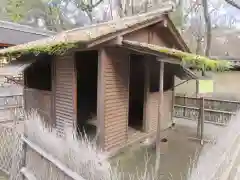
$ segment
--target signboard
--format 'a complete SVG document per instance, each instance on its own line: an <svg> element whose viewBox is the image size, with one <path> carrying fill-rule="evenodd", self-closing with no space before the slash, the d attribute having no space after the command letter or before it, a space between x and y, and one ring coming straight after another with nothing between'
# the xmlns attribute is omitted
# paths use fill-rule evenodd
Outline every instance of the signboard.
<svg viewBox="0 0 240 180"><path fill-rule="evenodd" d="M207 80L199 80L199 94L209 93L213 93L214 89L214 85L213 80L209 80L209 79Z"/></svg>

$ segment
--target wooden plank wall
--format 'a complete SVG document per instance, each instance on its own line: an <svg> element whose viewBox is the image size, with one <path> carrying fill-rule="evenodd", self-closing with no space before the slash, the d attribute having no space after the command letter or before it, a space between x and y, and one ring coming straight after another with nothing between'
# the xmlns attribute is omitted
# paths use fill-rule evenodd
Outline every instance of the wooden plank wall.
<svg viewBox="0 0 240 180"><path fill-rule="evenodd" d="M75 94L76 80L75 71L74 54L70 53L72 54L67 54L63 56L58 56L58 57L54 59L55 67L55 106L56 126L57 132L61 135L63 135L65 126L66 127L73 127L76 119L75 106Z"/></svg>
<svg viewBox="0 0 240 180"><path fill-rule="evenodd" d="M127 51L123 49L117 48L106 49L102 52L101 59L103 61L104 85L104 118L105 122L104 139L104 145L106 151L110 149L124 144L127 140L128 116L128 100L129 92L128 88L129 84L129 57Z"/></svg>
<svg viewBox="0 0 240 180"><path fill-rule="evenodd" d="M159 95L159 92L148 93L147 104L147 118L149 125L148 125L150 133L151 132L153 132L157 130L158 114ZM172 91L168 91L164 92L164 117L162 121L161 119L161 129L167 129L171 124L172 105Z"/></svg>

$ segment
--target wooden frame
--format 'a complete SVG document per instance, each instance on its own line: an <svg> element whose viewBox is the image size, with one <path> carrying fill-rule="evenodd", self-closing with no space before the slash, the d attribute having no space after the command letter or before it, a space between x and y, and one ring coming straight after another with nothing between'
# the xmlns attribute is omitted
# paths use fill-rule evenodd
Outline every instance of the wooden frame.
<svg viewBox="0 0 240 180"><path fill-rule="evenodd" d="M149 130L149 121L147 119L147 114L148 108L147 110L148 105L147 103L149 91L150 81L150 77L149 64L147 60L145 59L150 58L146 55L142 55L141 53L137 54L143 56L144 60L143 62L144 64L144 92L143 113L143 118L142 120L143 122L141 130L142 131L147 133ZM130 94L129 96L130 92L130 69L131 53L129 53L128 64L128 89L129 91L128 96L128 100L129 102ZM129 120L128 118L127 129L128 132L129 124L128 126ZM128 111L128 117L129 115L129 109Z"/></svg>
<svg viewBox="0 0 240 180"><path fill-rule="evenodd" d="M127 86L128 90L129 92L130 90L130 64L131 58L130 57L131 53L128 53L128 80L127 78L128 85L127 83L128 87ZM127 116L128 114L127 118L126 122L127 120L126 127L126 138L127 136L126 140L127 142L129 138L128 133L129 135L129 124L128 126L129 122L129 110L127 110ZM129 107L129 101L130 95L128 91L128 99L127 97L128 101L128 109Z"/></svg>
<svg viewBox="0 0 240 180"><path fill-rule="evenodd" d="M51 65L51 69L52 73L51 71L52 77L51 75L52 85L52 122L51 122L53 127L56 127L56 115L55 106L56 92L55 94L56 90L56 68L55 63L56 65L55 59L56 61L55 57L53 57Z"/></svg>
<svg viewBox="0 0 240 180"><path fill-rule="evenodd" d="M174 111L175 97L175 76L174 74L172 78L173 78L172 82L173 80L172 93L172 110L171 108L172 111L171 116L172 126L174 122Z"/></svg>
<svg viewBox="0 0 240 180"><path fill-rule="evenodd" d="M104 83L104 59L106 54L104 49L100 49L98 52L98 68L97 91L97 118L98 124L97 131L99 134L98 139L98 143L102 149L105 145L105 126L104 109L105 90Z"/></svg>
<svg viewBox="0 0 240 180"><path fill-rule="evenodd" d="M56 158L35 144L30 141L30 140L23 136L21 139L23 143L26 148L24 148L24 152L25 154L28 148L32 150L40 156L44 158L47 161L53 164L58 170L62 172L68 177L75 180L85 180L75 172L70 169L64 164ZM27 165L25 164L23 164L21 170L20 170L23 175L27 178L29 177L34 178L34 174L26 167L23 167ZM31 179L29 180L33 180L35 179ZM25 160L26 156L24 159Z"/></svg>
<svg viewBox="0 0 240 180"><path fill-rule="evenodd" d="M77 114L77 97L78 99L77 95L78 97L77 86L77 74L76 59L76 54L73 52L71 52L73 60L74 71L73 74L73 84L74 82L73 87L73 108L74 106L73 110L74 108L73 117L73 129L74 127L77 133L78 131L77 127L78 129L77 121L78 121L77 117L78 119Z"/></svg>
<svg viewBox="0 0 240 180"><path fill-rule="evenodd" d="M157 131L156 140L156 163L157 163L155 167L155 172L158 173L160 169L160 163L161 145L161 120L162 120L164 116L163 105L164 99L163 93L164 89L164 62L159 59L160 63L160 70L159 87L159 98L158 115Z"/></svg>
<svg viewBox="0 0 240 180"><path fill-rule="evenodd" d="M148 102L147 102L149 94L150 82L150 74L149 65L148 61L145 61L144 63L145 67L145 71L144 86L144 106L143 121L143 130L144 132L148 132L149 130L149 121L147 119L148 107L147 109L148 105ZM147 56L146 58L148 58Z"/></svg>

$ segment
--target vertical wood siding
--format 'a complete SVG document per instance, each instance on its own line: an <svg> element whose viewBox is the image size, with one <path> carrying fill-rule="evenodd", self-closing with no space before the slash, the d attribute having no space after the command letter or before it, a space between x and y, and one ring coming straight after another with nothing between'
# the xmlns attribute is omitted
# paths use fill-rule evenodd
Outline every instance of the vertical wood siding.
<svg viewBox="0 0 240 180"><path fill-rule="evenodd" d="M149 127L151 132L156 131L157 127L158 117L158 106L159 96L159 92L153 92L155 93L150 93L148 94L147 103L147 118L149 121ZM164 92L164 117L161 121L161 129L165 129L169 127L171 124L172 103L172 91L168 91Z"/></svg>
<svg viewBox="0 0 240 180"><path fill-rule="evenodd" d="M63 56L59 56L54 60L55 62L55 106L56 126L57 132L61 135L63 135L63 131L65 127L73 127L75 123L76 118L75 107L74 108L75 103L75 99L74 97L76 80L75 71L74 54L70 53L72 54L67 54Z"/></svg>
<svg viewBox="0 0 240 180"><path fill-rule="evenodd" d="M113 48L109 49L105 49L104 55L100 56L104 62L104 71L103 69L104 77L104 110L105 127L104 135L105 133L104 141L104 146L106 151L110 149L126 143L127 139L128 115L128 100L129 92L128 88L129 74L129 57L126 50L117 48Z"/></svg>

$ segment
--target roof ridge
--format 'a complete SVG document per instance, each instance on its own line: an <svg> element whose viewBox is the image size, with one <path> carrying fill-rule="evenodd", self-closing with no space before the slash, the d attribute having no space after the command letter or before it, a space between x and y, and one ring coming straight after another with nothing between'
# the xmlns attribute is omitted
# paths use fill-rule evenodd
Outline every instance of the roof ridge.
<svg viewBox="0 0 240 180"><path fill-rule="evenodd" d="M97 23L93 24L87 26L79 27L65 31L63 32L71 32L81 30L87 29L93 27L109 24L113 23L127 20L136 19L137 17L141 18L142 17L159 16L160 16L164 13L169 12L174 9L173 8L171 4L170 6L169 4L163 7L153 11L148 12L135 15L131 16L128 16L121 18L116 19L101 23Z"/></svg>

